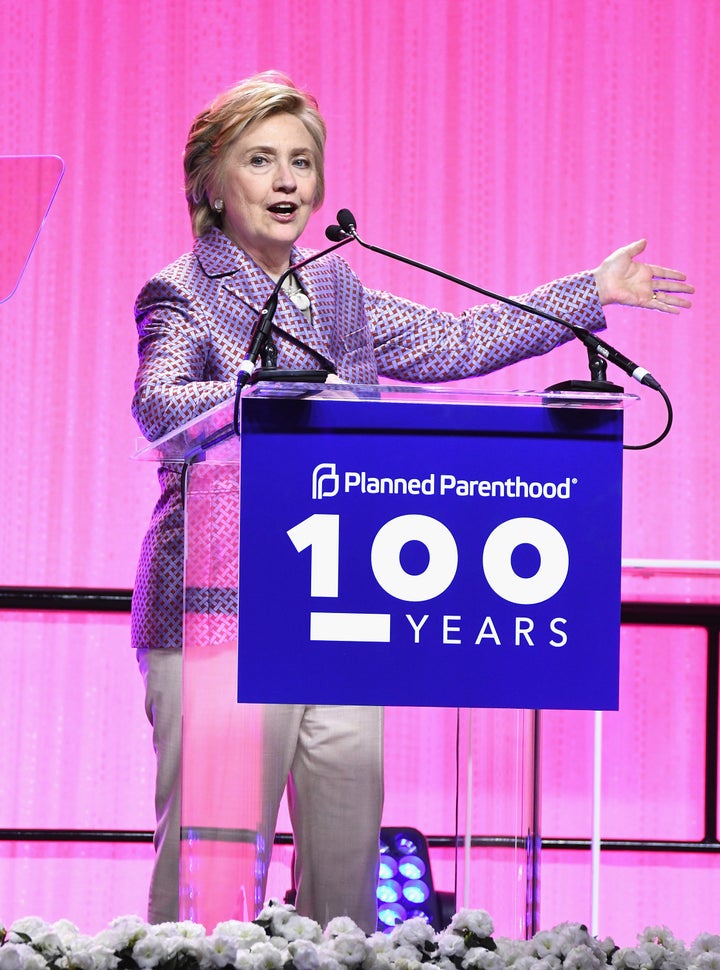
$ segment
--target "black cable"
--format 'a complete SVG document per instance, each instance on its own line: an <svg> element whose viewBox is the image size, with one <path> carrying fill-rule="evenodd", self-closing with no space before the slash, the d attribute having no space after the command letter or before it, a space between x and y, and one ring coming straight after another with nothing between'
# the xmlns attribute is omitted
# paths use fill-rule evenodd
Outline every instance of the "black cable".
<svg viewBox="0 0 720 970"><path fill-rule="evenodd" d="M656 438L649 442L637 445L633 445L623 444L623 450L641 450L648 449L660 443L668 434L672 426L673 420L673 409L669 397L663 388L659 384L656 389L665 402L668 416L664 430Z"/></svg>

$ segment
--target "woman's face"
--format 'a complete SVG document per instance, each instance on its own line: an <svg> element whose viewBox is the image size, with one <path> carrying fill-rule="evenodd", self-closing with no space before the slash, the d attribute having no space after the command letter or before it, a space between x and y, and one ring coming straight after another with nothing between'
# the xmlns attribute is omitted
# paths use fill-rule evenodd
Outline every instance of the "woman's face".
<svg viewBox="0 0 720 970"><path fill-rule="evenodd" d="M317 186L316 150L313 140L302 122L293 115L284 113L271 116L247 128L228 149L221 168L221 185L210 197L211 205L216 198L222 198L224 205L222 229L231 239L269 273L277 276L288 267L291 247L304 230L314 205Z"/></svg>

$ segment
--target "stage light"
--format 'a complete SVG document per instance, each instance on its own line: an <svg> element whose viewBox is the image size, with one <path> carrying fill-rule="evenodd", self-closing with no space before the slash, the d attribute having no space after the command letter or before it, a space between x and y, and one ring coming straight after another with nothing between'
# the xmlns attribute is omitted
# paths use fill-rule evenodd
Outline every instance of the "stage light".
<svg viewBox="0 0 720 970"><path fill-rule="evenodd" d="M377 889L378 911L377 930L388 933L395 926L411 918L422 918L436 930L442 930L449 921L455 910L454 894L439 892L434 889L427 842L424 836L416 829L409 827L383 827L381 831ZM284 896L286 903L295 903L296 892L294 884ZM291 870L294 874L294 854Z"/></svg>
<svg viewBox="0 0 720 970"><path fill-rule="evenodd" d="M394 857L387 855L381 854L379 870L379 879L382 880L394 878L398 871L398 864Z"/></svg>
<svg viewBox="0 0 720 970"><path fill-rule="evenodd" d="M381 902L390 903L394 903L399 901L403 891L400 885L397 881L391 879L379 880L377 891L377 897Z"/></svg>
<svg viewBox="0 0 720 970"><path fill-rule="evenodd" d="M409 827L395 828L385 827L381 829L379 877L377 895L379 901L378 914L378 929L387 932L394 926L410 918L419 917L424 919L437 930L441 930L440 904L433 886L427 841L419 830Z"/></svg>
<svg viewBox="0 0 720 970"><path fill-rule="evenodd" d="M413 880L407 882L402 888L402 893L406 900L414 904L419 905L424 904L430 895L430 890L427 884L421 880Z"/></svg>
<svg viewBox="0 0 720 970"><path fill-rule="evenodd" d="M404 856L400 861L397 868L400 873L407 879L413 880L420 879L425 875L426 867L422 859L415 855L410 856Z"/></svg>
<svg viewBox="0 0 720 970"><path fill-rule="evenodd" d="M378 929L382 931L388 931L393 927L403 922L408 918L408 914L404 907L397 903L386 903L380 905L378 909Z"/></svg>

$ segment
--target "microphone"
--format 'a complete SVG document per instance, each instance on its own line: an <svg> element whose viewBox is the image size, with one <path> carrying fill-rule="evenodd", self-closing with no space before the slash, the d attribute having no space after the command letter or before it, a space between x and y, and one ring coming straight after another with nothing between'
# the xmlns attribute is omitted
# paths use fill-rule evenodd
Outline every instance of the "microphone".
<svg viewBox="0 0 720 970"><path fill-rule="evenodd" d="M280 292L285 279L298 269L330 253L354 240L354 236L344 233L335 242L335 244L321 251L316 252L292 265L281 274L260 313L252 335L248 352L246 358L241 362L238 377L238 390L245 386L255 370L257 365L257 361L271 333L272 323L277 308Z"/></svg>
<svg viewBox="0 0 720 970"><path fill-rule="evenodd" d="M613 347L586 329L563 319L554 314L491 291L438 269L385 249L367 243L359 237L355 218L349 209L340 209L337 214L338 225L329 226L326 230L326 235L330 240L353 239L366 249L402 262L435 275L479 293L493 300L569 328L590 352L612 362L632 378L642 384L662 393L661 385L646 369L636 364Z"/></svg>

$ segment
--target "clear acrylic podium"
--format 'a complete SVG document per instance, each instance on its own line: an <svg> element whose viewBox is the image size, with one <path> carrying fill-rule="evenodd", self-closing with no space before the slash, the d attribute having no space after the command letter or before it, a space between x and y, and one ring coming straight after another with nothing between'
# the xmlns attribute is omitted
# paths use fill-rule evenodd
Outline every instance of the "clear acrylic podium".
<svg viewBox="0 0 720 970"><path fill-rule="evenodd" d="M0 245L0 303L9 300L17 289L36 245L62 179L65 167L62 159L56 155L0 156L0 186L3 198L4 231Z"/></svg>
<svg viewBox="0 0 720 970"><path fill-rule="evenodd" d="M436 763L453 767L426 797L441 801L442 831L433 831L446 889L457 904L491 911L499 934L527 937L538 929L540 841L540 708L616 709L620 614L620 535L623 408L631 395L554 392L481 393L438 388L260 383L242 395L237 436L233 429L234 402L228 401L136 455L185 468L186 537L183 720L183 769L180 917L201 922L210 930L223 919L252 919L259 910L272 850L262 796L264 711L269 703L365 704L422 709L425 717L438 718ZM427 752L400 751L405 741L388 734L385 748L420 780Z"/></svg>

